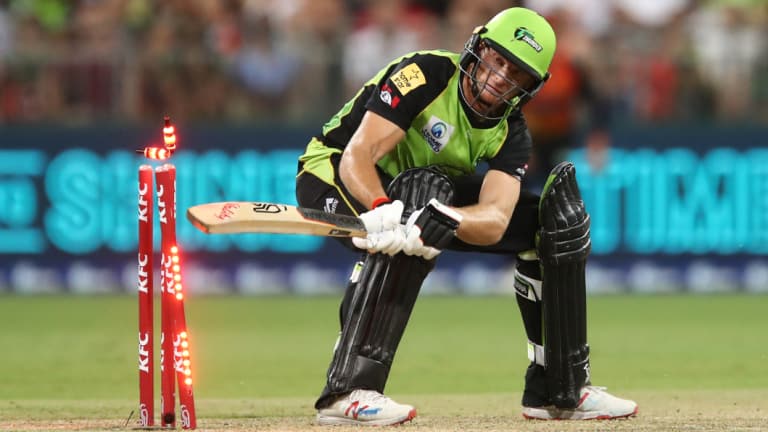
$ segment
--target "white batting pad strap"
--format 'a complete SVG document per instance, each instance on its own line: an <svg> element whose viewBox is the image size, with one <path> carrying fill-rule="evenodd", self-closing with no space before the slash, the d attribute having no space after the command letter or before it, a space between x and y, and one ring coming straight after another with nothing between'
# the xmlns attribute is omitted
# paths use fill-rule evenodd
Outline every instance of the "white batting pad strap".
<svg viewBox="0 0 768 432"><path fill-rule="evenodd" d="M354 283L358 282L363 266L363 261L357 261L354 266L351 274L349 278L350 282Z"/></svg>
<svg viewBox="0 0 768 432"><path fill-rule="evenodd" d="M463 220L463 216L452 208L442 203L435 198L432 198L427 205L431 205L437 209L437 210L459 223Z"/></svg>
<svg viewBox="0 0 768 432"><path fill-rule="evenodd" d="M535 302L537 301L541 301L542 295L542 281L526 276L515 270L514 277L515 288L517 293L523 297Z"/></svg>
<svg viewBox="0 0 768 432"><path fill-rule="evenodd" d="M333 349L333 353L335 353L338 348L342 336L342 332L340 331L338 336L334 344Z"/></svg>
<svg viewBox="0 0 768 432"><path fill-rule="evenodd" d="M543 345L539 345L532 342L528 340L527 347L528 355L528 359L533 362L542 366L546 366L545 353Z"/></svg>

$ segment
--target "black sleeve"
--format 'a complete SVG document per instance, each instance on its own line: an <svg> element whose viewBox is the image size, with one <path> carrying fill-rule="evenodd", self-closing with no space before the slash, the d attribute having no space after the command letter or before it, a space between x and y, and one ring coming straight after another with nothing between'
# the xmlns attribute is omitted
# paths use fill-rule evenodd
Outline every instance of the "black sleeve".
<svg viewBox="0 0 768 432"><path fill-rule="evenodd" d="M505 140L497 154L492 157L488 161L489 169L493 169L505 172L521 180L525 175L532 150L532 139L524 118L520 110L516 110L507 118L508 126L508 133Z"/></svg>
<svg viewBox="0 0 768 432"><path fill-rule="evenodd" d="M449 58L433 54L417 53L406 57L388 71L377 85L366 103L365 108L391 121L405 131L409 128L414 118L428 105L443 92L456 67Z"/></svg>

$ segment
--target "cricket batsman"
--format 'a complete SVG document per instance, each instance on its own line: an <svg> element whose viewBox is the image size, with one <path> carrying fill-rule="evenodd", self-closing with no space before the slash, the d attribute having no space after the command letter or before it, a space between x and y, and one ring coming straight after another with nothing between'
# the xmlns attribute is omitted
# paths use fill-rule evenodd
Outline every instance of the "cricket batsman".
<svg viewBox="0 0 768 432"><path fill-rule="evenodd" d="M444 249L502 254L516 258L515 290L528 342L528 358L521 414L528 419L611 419L635 416L637 403L616 397L591 383L586 310L585 265L591 247L590 218L581 199L573 164L564 161L553 169L539 197L521 189L533 143L521 109L549 79L548 69L555 51L556 37L549 23L537 13L522 7L503 10L487 23L476 28L460 54L441 50L412 52L392 61L359 90L308 144L299 161L296 189L298 205L362 218L368 237L342 240L364 256L354 265L340 308L340 331L323 390L315 405L319 425L392 425L410 421L417 415L414 406L398 403L383 394L390 369L422 284Z"/></svg>

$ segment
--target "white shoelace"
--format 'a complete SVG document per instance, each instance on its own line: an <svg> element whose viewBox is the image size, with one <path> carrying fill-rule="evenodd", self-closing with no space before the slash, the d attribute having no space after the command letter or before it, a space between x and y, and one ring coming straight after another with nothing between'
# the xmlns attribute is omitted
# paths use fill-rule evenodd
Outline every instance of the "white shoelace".
<svg viewBox="0 0 768 432"><path fill-rule="evenodd" d="M599 386L589 385L584 387L585 389L597 392L603 392L603 393L607 391L607 387L603 386Z"/></svg>
<svg viewBox="0 0 768 432"><path fill-rule="evenodd" d="M384 395L374 391L362 390L354 390L351 395L351 399L356 399L366 403L377 404L385 405L390 403L391 399Z"/></svg>

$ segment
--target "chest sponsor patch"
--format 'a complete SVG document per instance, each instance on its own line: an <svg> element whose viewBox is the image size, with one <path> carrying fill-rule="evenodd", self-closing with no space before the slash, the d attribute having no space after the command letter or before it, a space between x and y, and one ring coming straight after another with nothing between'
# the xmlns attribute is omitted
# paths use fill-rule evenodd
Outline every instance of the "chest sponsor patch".
<svg viewBox="0 0 768 432"><path fill-rule="evenodd" d="M397 88L400 94L404 96L411 91L427 83L422 71L417 64L411 64L392 75L390 79Z"/></svg>
<svg viewBox="0 0 768 432"><path fill-rule="evenodd" d="M450 125L436 116L432 116L427 123L421 130L423 136L431 148L435 153L439 153L447 144L454 131L454 127Z"/></svg>

